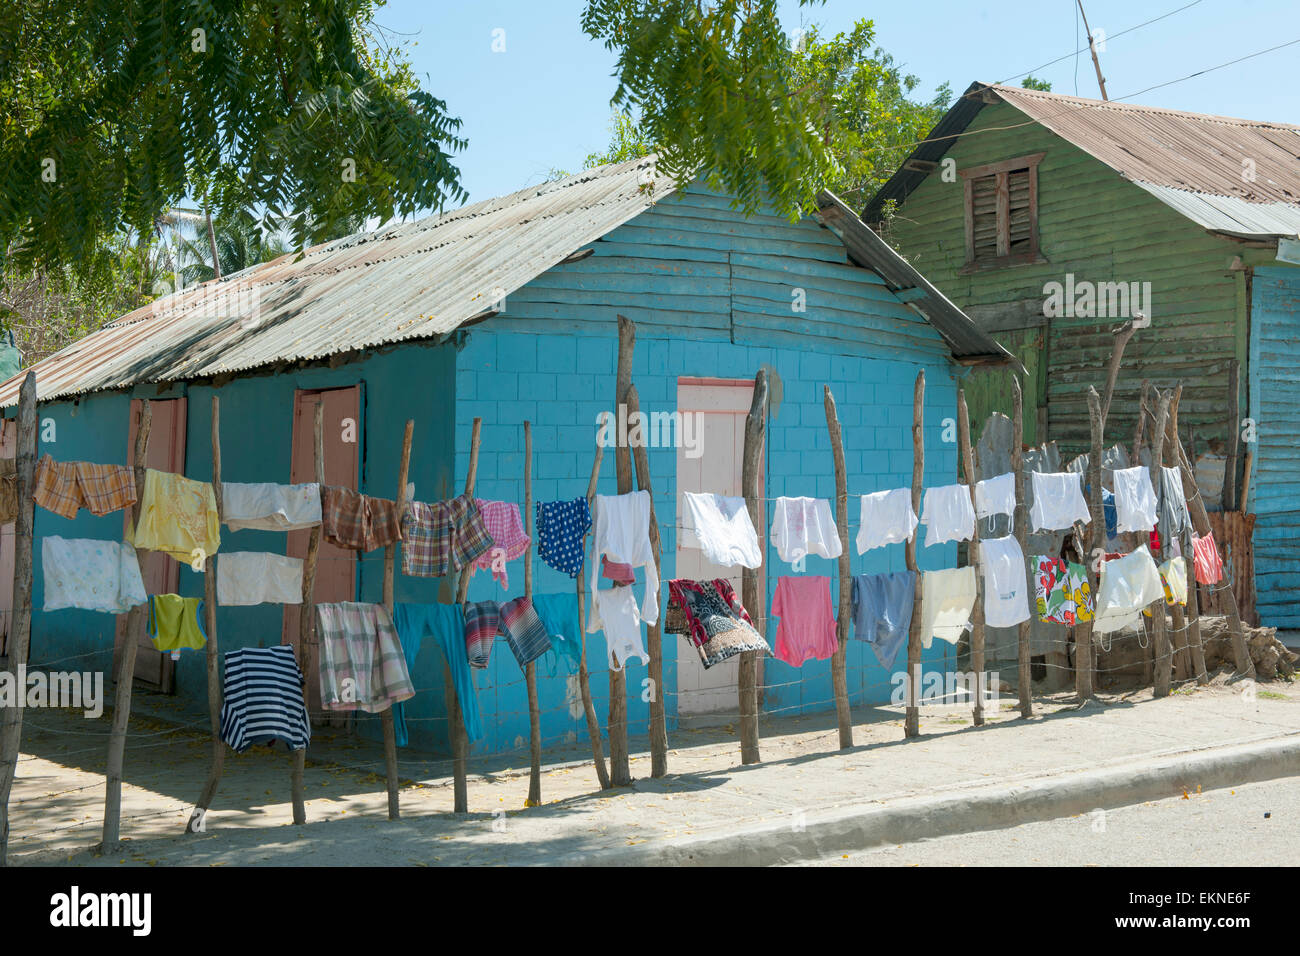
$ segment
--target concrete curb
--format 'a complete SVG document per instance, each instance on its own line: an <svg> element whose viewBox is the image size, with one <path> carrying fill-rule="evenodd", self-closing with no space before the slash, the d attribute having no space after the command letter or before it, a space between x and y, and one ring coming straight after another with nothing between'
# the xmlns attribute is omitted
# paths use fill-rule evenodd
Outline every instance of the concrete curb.
<svg viewBox="0 0 1300 956"><path fill-rule="evenodd" d="M1181 795L1184 789L1216 789L1300 774L1300 733L1244 745L1212 748L1067 775L1045 776L1025 783L975 788L937 796L905 798L886 805L868 804L819 813L810 808L802 830L793 830L791 817L775 823L592 854L576 854L551 864L605 866L768 866L954 834L1007 827Z"/></svg>

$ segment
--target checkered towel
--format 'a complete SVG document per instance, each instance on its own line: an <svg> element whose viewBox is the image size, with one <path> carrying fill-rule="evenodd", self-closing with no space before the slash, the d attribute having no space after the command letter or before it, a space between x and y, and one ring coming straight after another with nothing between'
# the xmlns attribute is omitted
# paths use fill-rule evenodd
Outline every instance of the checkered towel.
<svg viewBox="0 0 1300 956"><path fill-rule="evenodd" d="M522 669L551 649L551 641L547 631L528 596L522 596L500 605L501 627L505 634L507 641Z"/></svg>
<svg viewBox="0 0 1300 956"><path fill-rule="evenodd" d="M486 529L493 542L492 547L477 557L475 570L488 570L500 555L502 569L492 571L493 577L504 589L508 588L508 573L503 564L525 554L531 539L523 528L521 513L516 503L475 499Z"/></svg>
<svg viewBox="0 0 1300 956"><path fill-rule="evenodd" d="M82 462L57 462L47 453L39 460L34 481L33 500L44 508L69 519L74 518L79 508L84 507L96 515L104 515L137 503L134 469L124 466L104 465Z"/></svg>
<svg viewBox="0 0 1300 956"><path fill-rule="evenodd" d="M338 547L367 552L386 546L402 539L401 522L396 503L391 500L365 496L345 487L321 486L322 532L325 540Z"/></svg>
<svg viewBox="0 0 1300 956"><path fill-rule="evenodd" d="M501 618L500 608L495 601L467 602L464 607L466 651L471 667L487 668L493 643L500 628Z"/></svg>
<svg viewBox="0 0 1300 956"><path fill-rule="evenodd" d="M409 576L433 577L446 575L450 571L458 571L468 563L493 547L493 542L478 506L467 494L449 500L432 503L412 502L403 518L402 572Z"/></svg>
<svg viewBox="0 0 1300 956"><path fill-rule="evenodd" d="M388 709L394 703L409 699L415 695L401 644L389 613L383 605L352 602L317 604L318 636L321 648L320 678L322 703L326 709L338 711L355 710L378 713Z"/></svg>

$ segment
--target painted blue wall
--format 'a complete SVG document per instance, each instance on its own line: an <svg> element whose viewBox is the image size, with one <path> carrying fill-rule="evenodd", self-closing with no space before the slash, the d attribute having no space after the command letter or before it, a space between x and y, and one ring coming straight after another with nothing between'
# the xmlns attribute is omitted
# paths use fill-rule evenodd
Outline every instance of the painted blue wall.
<svg viewBox="0 0 1300 956"><path fill-rule="evenodd" d="M1254 565L1258 612L1261 625L1300 629L1300 481L1300 416L1295 399L1300 385L1300 268L1281 266L1256 268L1252 281L1250 367L1251 416L1256 420L1258 431L1249 506L1257 516L1254 534Z"/></svg>

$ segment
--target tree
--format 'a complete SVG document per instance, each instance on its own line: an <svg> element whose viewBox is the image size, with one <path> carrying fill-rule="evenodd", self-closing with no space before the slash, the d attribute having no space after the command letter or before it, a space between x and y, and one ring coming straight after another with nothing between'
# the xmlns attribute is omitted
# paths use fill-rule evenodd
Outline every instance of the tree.
<svg viewBox="0 0 1300 956"><path fill-rule="evenodd" d="M610 127L610 143L604 151L589 153L584 162L584 168L588 169L607 164L624 162L642 157L654 151L654 147L633 115L624 111L617 111L611 116Z"/></svg>
<svg viewBox="0 0 1300 956"><path fill-rule="evenodd" d="M258 229L256 218L247 213L241 213L232 218L214 221L214 235L221 275L227 276L249 267L278 257L290 251L288 245L277 234L266 234ZM205 220L200 217L194 224L200 231L194 236L181 236L178 240L179 275L185 287L215 278Z"/></svg>
<svg viewBox="0 0 1300 956"><path fill-rule="evenodd" d="M1051 92L1051 82L1037 78L1031 74L1022 79L1021 84L1022 88L1047 92Z"/></svg>
<svg viewBox="0 0 1300 956"><path fill-rule="evenodd" d="M148 234L161 213L191 195L219 218L230 219L244 210L259 209L265 229L286 232L297 247L335 233L339 222L407 214L465 198L448 152L465 147L445 103L419 88L402 50L387 46L371 20L380 0L5 0L0 15L0 254L53 271L68 266L93 272L98 256L112 256L110 237Z"/></svg>

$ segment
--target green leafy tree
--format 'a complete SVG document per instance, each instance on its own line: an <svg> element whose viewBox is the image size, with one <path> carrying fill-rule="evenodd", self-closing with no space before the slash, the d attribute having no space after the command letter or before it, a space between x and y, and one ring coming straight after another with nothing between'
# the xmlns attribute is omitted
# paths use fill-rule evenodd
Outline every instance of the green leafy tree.
<svg viewBox="0 0 1300 956"><path fill-rule="evenodd" d="M1022 88L1046 92L1051 92L1051 82L1037 78L1031 74L1022 79L1021 86Z"/></svg>
<svg viewBox="0 0 1300 956"><path fill-rule="evenodd" d="M94 272L97 257L112 257L110 237L148 234L162 213L189 195L222 220L259 209L266 230L285 232L298 247L338 233L338 223L408 214L465 198L449 153L465 146L443 102L418 87L403 49L388 46L372 20L381 0L6 0L0 10L0 254L53 270L69 265Z"/></svg>
<svg viewBox="0 0 1300 956"><path fill-rule="evenodd" d="M610 143L604 151L589 153L584 163L584 168L588 169L607 164L624 162L640 158L654 151L654 146L645 134L634 116L626 112L616 112L611 116L610 129Z"/></svg>
<svg viewBox="0 0 1300 956"><path fill-rule="evenodd" d="M196 234L178 237L178 258L179 274L184 286L211 280L216 274L212 265L211 247L215 241L221 276L227 276L252 266L278 257L291 250L279 235L263 233L254 217L242 212L231 219L214 221L212 241L209 240L206 222L201 216L192 221Z"/></svg>

